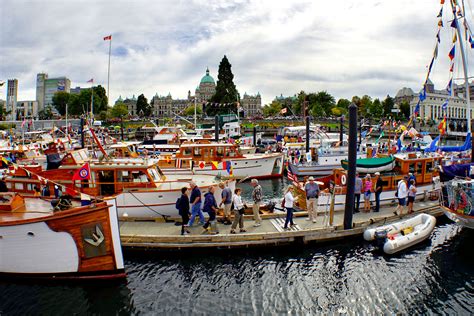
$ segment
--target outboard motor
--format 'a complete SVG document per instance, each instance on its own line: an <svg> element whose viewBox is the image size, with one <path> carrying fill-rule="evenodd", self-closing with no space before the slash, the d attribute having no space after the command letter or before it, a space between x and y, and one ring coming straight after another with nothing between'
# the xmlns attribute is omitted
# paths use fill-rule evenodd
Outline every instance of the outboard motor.
<svg viewBox="0 0 474 316"><path fill-rule="evenodd" d="M379 249L383 249L383 247L387 239L388 231L386 230L381 229L377 229L375 232L374 237L375 244Z"/></svg>

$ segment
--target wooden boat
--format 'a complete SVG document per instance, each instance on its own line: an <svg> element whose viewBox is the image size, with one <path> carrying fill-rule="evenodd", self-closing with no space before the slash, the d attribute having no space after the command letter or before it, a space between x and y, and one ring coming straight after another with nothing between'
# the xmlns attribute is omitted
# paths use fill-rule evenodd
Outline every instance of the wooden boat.
<svg viewBox="0 0 474 316"><path fill-rule="evenodd" d="M159 166L166 175L179 173L184 171L187 172L191 169L196 174L208 174L218 176L232 176L237 179L242 179L247 177L258 178L266 178L281 177L283 173L283 153L272 153L243 155L235 144L229 143L217 143L204 140L192 143L186 142L182 144L179 151L174 155L164 155L160 156Z"/></svg>
<svg viewBox="0 0 474 316"><path fill-rule="evenodd" d="M357 159L356 164L356 170L361 173L369 173L367 174L378 172L384 172L391 171L395 166L395 159L392 155L387 157L379 157L367 158ZM341 166L346 170L348 170L348 160L344 158L341 162Z"/></svg>
<svg viewBox="0 0 474 316"><path fill-rule="evenodd" d="M474 198L472 193L474 189L474 180L469 179L455 179L444 184L441 197L441 206L446 216L453 221L462 226L469 228L474 229Z"/></svg>
<svg viewBox="0 0 474 316"><path fill-rule="evenodd" d="M383 251L388 254L392 254L401 251L421 242L429 237L434 228L436 223L436 219L434 216L426 214L420 214L414 217L387 225L374 228L370 228L364 231L364 240L371 241L378 239L383 245Z"/></svg>
<svg viewBox="0 0 474 316"><path fill-rule="evenodd" d="M59 280L64 279L116 279L125 277L124 264L122 254L117 216L114 200L109 200L110 204L103 202L98 202L85 206L71 206L63 210L55 211L50 202L41 198L25 198L16 193L0 193L0 247L1 251L0 270L0 278L7 277L16 277L28 279L38 278Z"/></svg>
<svg viewBox="0 0 474 316"><path fill-rule="evenodd" d="M439 154L434 154L423 156L417 154L399 155L395 155L395 166L391 172L381 174L383 185L383 191L380 196L380 205L387 205L396 202L395 192L398 187L398 182L410 173L413 173L416 180L417 191L416 200L427 198L430 192L440 190L438 166L442 158ZM347 188L347 171L341 168L334 170L332 176L316 179L324 183L323 187L328 188L330 182L335 183L335 198L334 209L337 211L344 211ZM331 196L329 194L321 196L318 200L318 207L321 209L329 207ZM297 190L304 197L304 183L296 183ZM300 199L301 208L306 209L306 198ZM371 194L370 200L373 206L375 202L375 194ZM361 208L363 208L363 199L361 196ZM373 186L375 186L375 181L373 180Z"/></svg>
<svg viewBox="0 0 474 316"><path fill-rule="evenodd" d="M173 216L177 214L175 207L176 200L181 194L181 187L189 187L191 181L200 187L203 194L207 192L208 186L213 186L217 189L215 194L218 204L221 199L221 189L217 186L222 180L213 175L200 174L196 175L189 172L165 175L157 164L157 160L141 158L117 158L99 161L90 158L86 149L82 149L68 153L61 161L56 169L44 170L39 166L27 166L11 170L11 174L5 178L9 190L32 196L34 192L34 186L40 188L46 185L50 187L50 192L54 192L54 184L47 181L48 179L65 187L96 197L106 197L115 196L117 200L117 209L120 218L131 218L150 219ZM91 175L90 180L71 180L75 172L88 162ZM226 182L233 192L235 188L235 179L228 179Z"/></svg>

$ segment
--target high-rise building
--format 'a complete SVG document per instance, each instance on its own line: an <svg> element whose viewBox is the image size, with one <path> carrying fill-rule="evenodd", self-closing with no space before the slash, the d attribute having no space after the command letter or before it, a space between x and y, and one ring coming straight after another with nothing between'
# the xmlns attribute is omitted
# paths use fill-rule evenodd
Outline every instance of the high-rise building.
<svg viewBox="0 0 474 316"><path fill-rule="evenodd" d="M46 106L52 106L52 99L55 93L60 92L70 92L70 88L71 84L70 80L65 76L54 78L48 78L48 74L44 73L37 74L37 83L36 96L38 103L38 109L39 111L43 110Z"/></svg>
<svg viewBox="0 0 474 316"><path fill-rule="evenodd" d="M7 93L6 112L10 112L7 117L8 120L16 120L16 108L17 104L18 88L18 80L16 79L9 79L7 83Z"/></svg>

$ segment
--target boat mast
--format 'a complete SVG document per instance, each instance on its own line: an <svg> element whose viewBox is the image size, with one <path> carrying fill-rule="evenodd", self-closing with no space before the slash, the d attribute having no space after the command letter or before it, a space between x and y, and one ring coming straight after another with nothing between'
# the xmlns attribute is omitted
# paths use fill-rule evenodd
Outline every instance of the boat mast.
<svg viewBox="0 0 474 316"><path fill-rule="evenodd" d="M466 99L466 107L467 131L471 133L471 114L470 95L468 78L467 69L467 63L465 54L462 34L461 32L459 20L458 20L456 7L453 0L451 0L451 5L456 23L456 27L457 33L459 40L459 44L461 53L465 83Z"/></svg>

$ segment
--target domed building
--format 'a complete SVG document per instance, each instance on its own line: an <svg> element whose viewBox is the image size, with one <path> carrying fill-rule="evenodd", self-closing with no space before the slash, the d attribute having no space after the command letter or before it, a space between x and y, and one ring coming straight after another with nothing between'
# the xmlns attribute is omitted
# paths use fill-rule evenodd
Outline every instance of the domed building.
<svg viewBox="0 0 474 316"><path fill-rule="evenodd" d="M202 78L198 87L196 88L195 93L197 100L202 101L206 101L210 100L213 95L215 94L216 90L216 84L212 76L209 75L209 70L207 67L206 71L206 75L202 77Z"/></svg>

